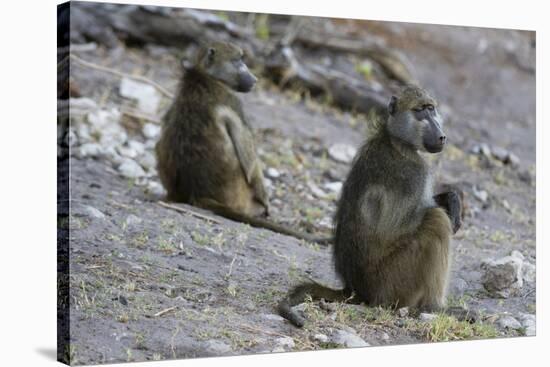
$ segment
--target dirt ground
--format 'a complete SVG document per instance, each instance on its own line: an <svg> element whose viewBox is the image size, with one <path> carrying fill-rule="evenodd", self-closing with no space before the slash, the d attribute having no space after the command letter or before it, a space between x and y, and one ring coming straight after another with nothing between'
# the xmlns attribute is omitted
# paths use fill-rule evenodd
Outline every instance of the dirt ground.
<svg viewBox="0 0 550 367"><path fill-rule="evenodd" d="M366 22L365 37L373 33L408 56L418 81L440 99L449 145L443 153L429 157L439 182L457 183L465 192L467 211L463 226L453 239L453 262L449 290L451 303L466 305L487 315L483 321L469 326L442 317L428 322L390 310L343 304L327 305L311 301L302 306L310 322L299 330L276 315L275 304L291 286L307 278L338 286L332 265L330 249L231 221L190 206L181 205L212 220L183 213L158 205L162 197L147 191L138 180L123 178L105 159L72 157L70 164L70 294L71 346L67 353L74 364L91 364L321 349L343 347L330 337L339 331L358 336L372 346L491 337L510 337L524 335L523 328L500 328L498 321L504 315L535 314L535 282L524 282L519 294L506 299L494 298L482 287L480 262L488 258L500 258L518 249L528 262L535 264L535 75L531 60L516 56L534 53L532 33L527 32L399 23ZM326 185L344 180L350 164L337 162L326 153L333 144L345 143L357 147L366 137L366 118L284 91L262 79L255 91L241 96L257 139L257 149L264 164L271 195L272 219L308 231L329 233L337 197ZM173 91L178 80L177 51L164 47L107 49L101 46L78 56L128 73L141 73ZM71 75L81 95L97 102L103 108L117 107L127 102L117 92L120 80L109 74L74 66ZM503 164L500 160L472 153L472 149L481 144L507 149L519 158L519 164ZM130 120L123 124L129 137L145 143L147 139L140 132L141 120ZM164 97L161 107L164 112L170 101ZM451 321L441 333L436 326ZM279 174L267 173L271 167Z"/></svg>

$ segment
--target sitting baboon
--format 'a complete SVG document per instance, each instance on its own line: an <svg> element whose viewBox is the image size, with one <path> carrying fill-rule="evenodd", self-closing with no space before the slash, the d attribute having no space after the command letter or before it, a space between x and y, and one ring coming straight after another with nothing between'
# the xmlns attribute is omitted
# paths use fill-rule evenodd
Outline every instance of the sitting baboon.
<svg viewBox="0 0 550 367"><path fill-rule="evenodd" d="M232 91L249 92L257 81L243 60L243 51L235 45L229 43L215 42L201 47L192 65L187 65L175 98L164 118L161 136L156 146L157 166L160 179L167 192L168 201L182 202L209 209L225 217L311 241L326 243L328 239L319 239L307 234L298 232L257 217L268 214L268 197L263 180L262 165L257 156L251 129L243 112L242 103Z"/></svg>
<svg viewBox="0 0 550 367"><path fill-rule="evenodd" d="M450 260L450 239L452 234L458 230L461 224L461 208L459 195L453 191L434 196L431 175L427 165L418 151L437 153L443 150L447 139L442 129L442 122L436 108L437 103L424 89L414 86L407 86L398 97L393 96L385 113L375 118L373 131L357 154L342 190L334 220L335 224L333 258L336 271L344 284L344 290L334 290L318 284L303 284L295 288L279 305L279 313L297 326L303 326L305 319L290 308L304 301L308 293L313 299L342 300L352 298L351 302L400 307L407 306L420 310L447 310L461 317L469 317L463 309L445 309L445 299Z"/></svg>

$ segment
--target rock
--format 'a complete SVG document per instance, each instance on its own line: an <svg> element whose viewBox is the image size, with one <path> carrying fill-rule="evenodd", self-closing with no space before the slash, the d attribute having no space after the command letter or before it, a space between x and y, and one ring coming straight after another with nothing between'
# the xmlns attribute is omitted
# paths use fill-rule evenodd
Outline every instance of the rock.
<svg viewBox="0 0 550 367"><path fill-rule="evenodd" d="M420 313L419 317L420 321L429 322L437 318L437 316L436 314L428 313Z"/></svg>
<svg viewBox="0 0 550 367"><path fill-rule="evenodd" d="M165 190L161 184L155 181L150 181L146 184L146 188L147 192L155 196L159 197L163 197L167 194Z"/></svg>
<svg viewBox="0 0 550 367"><path fill-rule="evenodd" d="M119 165L118 170L123 177L130 178L137 178L145 176L145 173L142 167L132 159L127 158Z"/></svg>
<svg viewBox="0 0 550 367"><path fill-rule="evenodd" d="M116 148L119 154L124 157L135 159L138 155L137 151L130 147L126 146L118 146Z"/></svg>
<svg viewBox="0 0 550 367"><path fill-rule="evenodd" d="M135 140L129 140L127 143L128 147L136 151L138 155L141 155L145 153L145 145L139 141Z"/></svg>
<svg viewBox="0 0 550 367"><path fill-rule="evenodd" d="M493 147L491 150L492 155L497 159L502 162L505 162L507 159L508 155L508 151L505 149L501 147Z"/></svg>
<svg viewBox="0 0 550 367"><path fill-rule="evenodd" d="M104 213L97 209L91 206L82 204L78 204L71 207L71 214L78 216L89 217L99 219L104 219L107 217Z"/></svg>
<svg viewBox="0 0 550 367"><path fill-rule="evenodd" d="M407 317L409 314L409 308L407 307L403 307L398 309L398 315L401 317Z"/></svg>
<svg viewBox="0 0 550 367"><path fill-rule="evenodd" d="M520 159L515 154L510 152L508 155L506 162L507 163L513 166L519 166L520 163Z"/></svg>
<svg viewBox="0 0 550 367"><path fill-rule="evenodd" d="M332 230L333 228L333 222L331 217L327 216L325 217L324 217L317 223L318 227L323 229Z"/></svg>
<svg viewBox="0 0 550 367"><path fill-rule="evenodd" d="M482 283L485 288L491 295L503 298L507 298L516 294L523 285L522 269L523 261L522 259L516 256L508 256L497 260L488 259L481 263L481 267L484 272L482 276Z"/></svg>
<svg viewBox="0 0 550 367"><path fill-rule="evenodd" d="M321 189L314 183L310 181L308 184L309 189L310 189L314 196L320 199L326 199L328 195L327 194L326 192Z"/></svg>
<svg viewBox="0 0 550 367"><path fill-rule="evenodd" d="M335 330L330 337L330 342L347 347L353 348L354 347L365 347L371 345L365 341L357 335L343 330Z"/></svg>
<svg viewBox="0 0 550 367"><path fill-rule="evenodd" d="M473 194L480 202L485 203L486 203L488 199L488 195L487 191L483 190L478 190L478 189L475 185L473 188Z"/></svg>
<svg viewBox="0 0 550 367"><path fill-rule="evenodd" d="M331 146L328 150L329 157L338 162L345 163L351 163L357 152L357 149L352 146L345 144L336 144Z"/></svg>
<svg viewBox="0 0 550 367"><path fill-rule="evenodd" d="M524 262L522 267L523 271L522 276L523 276L523 280L530 283L535 281L536 279L536 266L528 262Z"/></svg>
<svg viewBox="0 0 550 367"><path fill-rule="evenodd" d="M390 340L390 336L385 332L382 331L380 335L380 339L383 341L388 342Z"/></svg>
<svg viewBox="0 0 550 367"><path fill-rule="evenodd" d="M219 355L223 355L228 353L232 351L231 347L229 345L222 341L216 340L209 340L205 342L204 343L204 348L209 352L216 356Z"/></svg>
<svg viewBox="0 0 550 367"><path fill-rule="evenodd" d="M157 162L155 157L152 153L148 152L144 152L142 155L137 158L137 161L145 170L150 171L155 171Z"/></svg>
<svg viewBox="0 0 550 367"><path fill-rule="evenodd" d="M99 136L99 141L102 146L106 147L115 146L115 147L125 143L127 139L127 134L124 128L119 124L121 113L115 108L107 110L98 110L94 111L88 115L88 121L90 125L90 134L94 136Z"/></svg>
<svg viewBox="0 0 550 367"><path fill-rule="evenodd" d="M84 158L88 157L95 158L101 155L103 151L102 147L99 144L95 143L85 143L78 148L78 155L80 158Z"/></svg>
<svg viewBox="0 0 550 367"><path fill-rule="evenodd" d="M313 340L314 340L320 343L327 343L329 340L328 336L324 334L318 333L313 336Z"/></svg>
<svg viewBox="0 0 550 367"><path fill-rule="evenodd" d="M339 195L340 192L344 183L338 181L334 182L324 183L323 188L331 192L335 193Z"/></svg>
<svg viewBox="0 0 550 367"><path fill-rule="evenodd" d="M451 294L458 297L462 296L468 287L468 283L465 280L461 278L456 278L455 280L451 282Z"/></svg>
<svg viewBox="0 0 550 367"><path fill-rule="evenodd" d="M126 218L125 223L126 227L131 227L137 224L139 224L143 222L143 220L139 217L133 214L131 214Z"/></svg>
<svg viewBox="0 0 550 367"><path fill-rule="evenodd" d="M522 326L520 322L513 317L508 315L504 315L498 318L497 324L503 329L510 329L517 330L521 328Z"/></svg>
<svg viewBox="0 0 550 367"><path fill-rule="evenodd" d="M528 336L532 336L536 335L536 316L533 314L520 313L519 315L519 319L521 323L523 328L525 329L525 335Z"/></svg>
<svg viewBox="0 0 550 367"><path fill-rule="evenodd" d="M295 347L295 343L293 339L290 337L279 337L281 338L277 338L275 341L278 347L281 347L285 349L286 350L290 350L294 348Z"/></svg>
<svg viewBox="0 0 550 367"><path fill-rule="evenodd" d="M160 126L157 125L152 123L145 123L142 129L143 134L147 139L151 139L156 140L160 135L161 130Z"/></svg>
<svg viewBox="0 0 550 367"><path fill-rule="evenodd" d="M123 78L120 85L119 90L121 96L131 99L136 100L140 110L148 114L155 114L161 99L160 95L152 85L147 84L128 78Z"/></svg>
<svg viewBox="0 0 550 367"><path fill-rule="evenodd" d="M471 151L474 154L480 154L485 156L488 158L492 157L491 156L491 150L487 143L483 143L478 145L477 145L472 148Z"/></svg>
<svg viewBox="0 0 550 367"><path fill-rule="evenodd" d="M281 173L276 169L272 167L269 167L266 171L266 175L270 178L275 179L280 177Z"/></svg>
<svg viewBox="0 0 550 367"><path fill-rule="evenodd" d="M279 321L281 322L285 320L284 318L276 314L263 314L262 317L263 318L267 320L274 321Z"/></svg>

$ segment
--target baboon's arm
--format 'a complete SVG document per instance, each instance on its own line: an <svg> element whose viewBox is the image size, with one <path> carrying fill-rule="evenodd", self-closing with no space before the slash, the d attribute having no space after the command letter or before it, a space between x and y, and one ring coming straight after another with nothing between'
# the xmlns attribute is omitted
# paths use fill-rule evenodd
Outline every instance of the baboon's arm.
<svg viewBox="0 0 550 367"><path fill-rule="evenodd" d="M451 191L443 193L434 196L434 199L437 205L445 210L450 220L452 225L453 233L456 233L461 226L462 222L462 214L461 216L462 207L460 198L459 194L455 191Z"/></svg>
<svg viewBox="0 0 550 367"><path fill-rule="evenodd" d="M237 113L228 107L218 110L218 116L222 121L229 135L235 149L236 153L244 174L248 183L251 184L258 164L253 137L249 129L245 125Z"/></svg>

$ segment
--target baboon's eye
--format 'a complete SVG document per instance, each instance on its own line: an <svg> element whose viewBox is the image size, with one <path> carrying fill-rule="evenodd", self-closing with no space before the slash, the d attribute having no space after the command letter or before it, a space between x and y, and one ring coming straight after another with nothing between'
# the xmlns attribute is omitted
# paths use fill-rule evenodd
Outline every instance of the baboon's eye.
<svg viewBox="0 0 550 367"><path fill-rule="evenodd" d="M416 107L412 109L414 112L422 112L424 110L424 106L419 106L421 107Z"/></svg>
<svg viewBox="0 0 550 367"><path fill-rule="evenodd" d="M434 106L432 105L427 105L428 110L433 111L434 110Z"/></svg>

